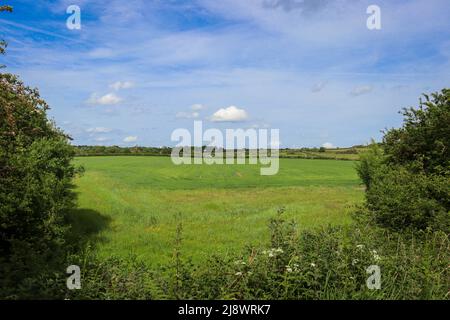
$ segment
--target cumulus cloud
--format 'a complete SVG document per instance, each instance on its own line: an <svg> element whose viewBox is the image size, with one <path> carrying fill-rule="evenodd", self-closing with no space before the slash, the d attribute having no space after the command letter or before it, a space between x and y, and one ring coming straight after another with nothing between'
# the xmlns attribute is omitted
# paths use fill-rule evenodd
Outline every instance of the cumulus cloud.
<svg viewBox="0 0 450 320"><path fill-rule="evenodd" d="M130 143L135 142L139 139L138 138L137 136L128 136L124 138L123 141L123 142Z"/></svg>
<svg viewBox="0 0 450 320"><path fill-rule="evenodd" d="M114 93L109 93L105 95L99 97L95 92L94 94L92 94L88 101L90 104L107 105L112 105L120 103L123 100L119 97Z"/></svg>
<svg viewBox="0 0 450 320"><path fill-rule="evenodd" d="M248 117L247 113L244 109L240 109L235 106L230 106L227 108L222 108L215 112L210 119L211 121L216 122L234 122L243 121L247 119Z"/></svg>
<svg viewBox="0 0 450 320"><path fill-rule="evenodd" d="M96 127L92 128L86 129L86 132L91 133L108 133L112 131L112 129L103 127Z"/></svg>
<svg viewBox="0 0 450 320"><path fill-rule="evenodd" d="M373 87L368 85L363 85L365 86L358 86L354 88L353 89L350 93L353 96L357 96L369 93L373 90Z"/></svg>
<svg viewBox="0 0 450 320"><path fill-rule="evenodd" d="M332 144L333 143L327 142L325 143L321 146L327 149L332 149L336 147Z"/></svg>
<svg viewBox="0 0 450 320"><path fill-rule="evenodd" d="M133 87L134 85L134 83L129 81L123 81L125 82L119 81L116 82L110 85L110 89L111 88L117 91L123 89L128 89Z"/></svg>

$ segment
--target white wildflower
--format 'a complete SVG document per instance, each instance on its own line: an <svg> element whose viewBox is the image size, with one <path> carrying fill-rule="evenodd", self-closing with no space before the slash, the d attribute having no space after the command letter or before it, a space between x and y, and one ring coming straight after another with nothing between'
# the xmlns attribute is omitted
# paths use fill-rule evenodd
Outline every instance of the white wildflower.
<svg viewBox="0 0 450 320"><path fill-rule="evenodd" d="M372 254L374 259L377 261L379 261L381 259L376 250L372 250Z"/></svg>

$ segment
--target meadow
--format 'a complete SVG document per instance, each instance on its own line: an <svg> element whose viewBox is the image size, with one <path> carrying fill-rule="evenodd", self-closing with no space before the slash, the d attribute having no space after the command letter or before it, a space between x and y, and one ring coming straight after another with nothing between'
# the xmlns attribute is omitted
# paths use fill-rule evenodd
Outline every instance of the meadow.
<svg viewBox="0 0 450 320"><path fill-rule="evenodd" d="M116 156L112 157L77 157L75 163L84 167L85 173L75 180L78 208L69 213L75 233L80 234L93 243L92 248L99 257L135 255L150 265L164 264L172 259L177 225L181 222L183 229L182 251L194 261L200 262L213 253L232 255L247 245L256 245L268 241L268 221L281 208L285 208L285 217L296 221L299 231L329 225L345 225L351 223L350 214L353 205L362 201L364 192L356 173L354 161L291 159L280 159L280 172L274 176L260 176L258 165L194 165L174 166L169 157Z"/></svg>

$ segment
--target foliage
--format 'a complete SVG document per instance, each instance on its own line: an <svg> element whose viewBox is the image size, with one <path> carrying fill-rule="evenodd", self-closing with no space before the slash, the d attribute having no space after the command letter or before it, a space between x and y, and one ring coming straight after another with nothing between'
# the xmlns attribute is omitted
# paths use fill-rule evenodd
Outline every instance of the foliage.
<svg viewBox="0 0 450 320"><path fill-rule="evenodd" d="M82 266L82 290L66 291L65 297L72 299L208 299L427 299L445 299L449 298L450 272L448 265L450 245L447 235L440 233L424 232L413 234L399 234L375 228L358 227L354 228L329 227L298 233L294 225L280 215L270 221L271 240L267 245L260 247L249 247L240 255L229 256L213 255L205 264L194 264L183 257L183 251L174 256L172 264L152 271L135 257L119 259L112 257L97 263L94 256L85 259L91 263ZM379 265L381 270L381 290L370 290L366 284L369 275L366 270L371 265Z"/></svg>
<svg viewBox="0 0 450 320"><path fill-rule="evenodd" d="M450 175L450 89L444 89L440 92L432 93L431 96L424 94L425 102L421 98L419 107L417 109L411 108L403 110L404 123L402 128L388 130L385 134L383 141L385 151L387 156L388 162L392 164L407 165L411 163L420 163L423 171L427 174L431 174Z"/></svg>
<svg viewBox="0 0 450 320"><path fill-rule="evenodd" d="M409 229L424 230L429 228L450 233L450 89L443 89L441 93L434 93L430 96L425 95L425 102L420 101L419 109L404 109L403 114L405 118L402 128L387 131L383 139L383 150L374 144L367 152L361 155L361 160L357 167L358 174L366 186L366 207L360 212L378 225L399 231Z"/></svg>
<svg viewBox="0 0 450 320"><path fill-rule="evenodd" d="M363 182L366 187L366 189L370 189L370 186L376 172L379 169L383 162L383 151L381 147L376 143L373 140L370 146L363 152L360 155L360 161L356 165L356 169L359 176Z"/></svg>
<svg viewBox="0 0 450 320"><path fill-rule="evenodd" d="M0 55L6 54L5 53L5 51L7 46L7 42L4 40L0 39ZM12 12L12 7L7 5L0 5L0 12ZM0 64L0 68L2 68L5 66L1 65Z"/></svg>
<svg viewBox="0 0 450 320"><path fill-rule="evenodd" d="M429 228L446 232L450 232L450 218L449 211L450 205L449 182L448 178L444 176L434 175L426 175L423 173L413 173L402 166L398 166L386 167L376 173L370 189L366 191L367 208L374 217L374 221L380 225L395 230L400 230L412 228L422 230Z"/></svg>
<svg viewBox="0 0 450 320"><path fill-rule="evenodd" d="M65 256L62 254L65 230L63 210L72 205L73 195L71 191L71 180L77 172L72 164L73 150L64 134L48 121L46 114L49 106L40 97L38 91L25 86L16 76L8 74L0 74L0 275L0 296L13 296L17 290L27 292L22 288L27 287L32 291L35 281L43 272L47 272Z"/></svg>

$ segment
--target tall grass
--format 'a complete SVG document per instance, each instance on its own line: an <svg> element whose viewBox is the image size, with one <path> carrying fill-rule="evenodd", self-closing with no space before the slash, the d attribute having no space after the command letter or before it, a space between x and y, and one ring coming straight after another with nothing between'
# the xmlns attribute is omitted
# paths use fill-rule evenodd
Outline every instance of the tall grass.
<svg viewBox="0 0 450 320"><path fill-rule="evenodd" d="M426 231L412 234L399 234L363 225L348 227L326 227L314 230L298 232L294 222L285 220L282 211L269 222L270 240L266 245L246 247L232 256L211 255L205 264L192 263L181 249L182 235L181 225L177 228L172 263L158 268L150 268L134 257L118 259L113 257L98 263L92 256L83 260L83 290L66 292L64 297L74 299L297 299L448 299L450 284L450 245L448 235L441 232ZM366 270L371 265L379 265L381 272L381 289L371 291L366 284L369 275Z"/></svg>

